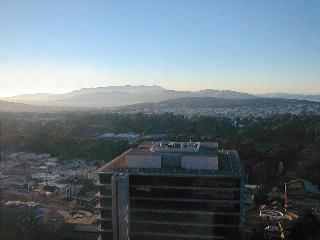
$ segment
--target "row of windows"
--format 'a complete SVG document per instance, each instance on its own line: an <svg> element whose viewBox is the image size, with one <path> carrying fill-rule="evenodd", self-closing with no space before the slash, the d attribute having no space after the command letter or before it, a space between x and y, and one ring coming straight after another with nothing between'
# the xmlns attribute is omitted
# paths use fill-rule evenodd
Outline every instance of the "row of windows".
<svg viewBox="0 0 320 240"><path fill-rule="evenodd" d="M240 179L236 178L232 178L214 177L216 176L209 177L189 176L185 177L177 176L151 176L133 175L129 175L130 184L136 184L141 185L145 184L154 185L182 186L191 186L214 187L232 187L236 188L240 186ZM112 173L101 173L99 176L101 184L110 184L111 182Z"/></svg>
<svg viewBox="0 0 320 240"><path fill-rule="evenodd" d="M230 231L230 227L222 227L200 226L185 226L181 225L165 224L157 224L135 223L131 223L130 226L130 230L132 231L143 232L147 232L167 234L192 234L206 236L206 235L223 236L227 235L228 231Z"/></svg>
<svg viewBox="0 0 320 240"><path fill-rule="evenodd" d="M164 222L177 222L182 223L217 224L221 224L238 225L239 223L239 216L237 215L206 215L202 214L182 213L167 213L151 212L153 213L147 212L139 212L131 211L130 214L130 218L134 221L141 221Z"/></svg>
<svg viewBox="0 0 320 240"><path fill-rule="evenodd" d="M212 226L190 225L183 225L175 224L169 223L171 224L159 223L155 224L151 223L137 223L131 220L130 225L130 230L132 231L147 232L156 232L172 234L190 234L213 235L225 235L230 228L230 227L225 226L227 227L220 226L216 227ZM112 231L112 221L110 220L102 220L101 223L101 228L108 231L108 230Z"/></svg>
<svg viewBox="0 0 320 240"><path fill-rule="evenodd" d="M139 212L132 210L130 212L130 218L134 221L151 221L162 222L160 221L187 223L191 223L198 222L196 223L215 224L222 224L239 225L239 215L220 215L222 214L212 215L199 214L189 213L172 213L168 212L164 213L154 212ZM112 219L112 209L101 209L101 219Z"/></svg>
<svg viewBox="0 0 320 240"><path fill-rule="evenodd" d="M197 211L206 211L210 212L214 211L219 212L240 212L240 203L216 202L204 202L200 203L188 202L168 201L146 200L140 200L134 199L136 200L130 200L130 208L156 209L176 210ZM112 198L101 198L100 201L101 206L105 208L112 207Z"/></svg>
<svg viewBox="0 0 320 240"><path fill-rule="evenodd" d="M203 187L218 188L216 187L225 188L239 188L240 184L240 179L236 178L228 178L206 177L196 177L192 176L188 177L168 176L149 176L133 175L129 175L129 181L131 186L132 184L139 185L153 185L160 186L158 185L173 186L182 186L199 187Z"/></svg>
<svg viewBox="0 0 320 240"><path fill-rule="evenodd" d="M240 186L240 178L217 177L213 176L209 177L195 176L153 176L133 175L129 175L130 184L145 184L156 185L163 184L161 185L193 186L216 187L235 187L235 188ZM111 184L111 180L113 173L100 173L99 177L101 184Z"/></svg>
<svg viewBox="0 0 320 240"><path fill-rule="evenodd" d="M167 189L161 188L141 187L131 187L130 190L130 196L139 197L150 197L169 198L196 199L219 200L239 200L240 198L240 192L239 190L231 191L208 191L204 190L182 189Z"/></svg>
<svg viewBox="0 0 320 240"><path fill-rule="evenodd" d="M198 211L219 212L239 212L240 210L240 204L238 203L229 203L225 202L221 203L215 202L204 202L200 204L199 203L189 202L185 202L163 201L159 202L159 201L136 200L135 200L131 200L130 203L130 208L156 209L160 209L175 210Z"/></svg>
<svg viewBox="0 0 320 240"><path fill-rule="evenodd" d="M151 197L164 197L171 196L175 198L183 198L206 199L232 199L236 200L240 198L240 190L228 190L230 189L222 190L217 189L215 190L185 189L181 189L177 188L178 189L158 188L153 188L149 186L142 186L132 187L131 185L130 190L130 196ZM107 184L100 187L100 194L104 196L112 196L112 191L111 184Z"/></svg>
<svg viewBox="0 0 320 240"><path fill-rule="evenodd" d="M212 240L212 237L206 237L208 238L201 236L197 237L193 236L188 237L184 236L178 238L177 236L166 236L156 235L158 234L152 235L152 236L133 232L130 237L130 240L182 240L180 239L187 240Z"/></svg>

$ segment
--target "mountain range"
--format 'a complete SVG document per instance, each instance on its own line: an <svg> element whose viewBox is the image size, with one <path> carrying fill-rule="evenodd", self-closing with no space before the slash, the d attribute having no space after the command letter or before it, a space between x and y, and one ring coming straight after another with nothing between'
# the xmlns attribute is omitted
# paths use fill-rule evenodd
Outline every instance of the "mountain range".
<svg viewBox="0 0 320 240"><path fill-rule="evenodd" d="M147 86L143 85L137 86L125 85L127 86L111 86L107 87L85 88L62 94L51 94L45 93L31 94L27 94L4 98L0 99L5 101L18 103L29 104L37 106L66 107L84 108L91 107L97 108L116 107L142 103L154 103L183 98L202 98L235 99L277 98L305 100L320 101L320 95L309 95L280 93L273 93L256 95L228 90L220 90L208 89L197 91L181 91L169 90L157 85Z"/></svg>
<svg viewBox="0 0 320 240"><path fill-rule="evenodd" d="M57 106L80 107L115 107L147 102L157 102L185 97L213 97L231 99L240 99L255 98L255 95L227 90L217 90L209 89L197 91L181 91L169 90L156 85L150 86L140 85L142 86L133 86L127 85L125 86L116 86L92 88L85 88L67 93L63 94L48 94L44 93L34 94L27 94L4 98L2 100L13 102L29 104L41 106Z"/></svg>

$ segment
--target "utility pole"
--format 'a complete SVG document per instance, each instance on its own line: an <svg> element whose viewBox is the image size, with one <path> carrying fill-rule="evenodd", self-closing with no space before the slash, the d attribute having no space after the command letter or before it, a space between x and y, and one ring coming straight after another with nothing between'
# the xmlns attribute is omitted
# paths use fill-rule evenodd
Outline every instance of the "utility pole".
<svg viewBox="0 0 320 240"><path fill-rule="evenodd" d="M287 189L287 185L285 181L285 211L287 211L288 203Z"/></svg>

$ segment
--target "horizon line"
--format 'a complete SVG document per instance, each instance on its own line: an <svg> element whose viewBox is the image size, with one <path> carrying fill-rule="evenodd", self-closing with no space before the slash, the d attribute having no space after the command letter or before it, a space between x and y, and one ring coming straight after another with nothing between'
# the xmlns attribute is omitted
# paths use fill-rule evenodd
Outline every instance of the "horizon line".
<svg viewBox="0 0 320 240"><path fill-rule="evenodd" d="M75 91L79 91L85 89L103 88L118 87L160 87L164 89L164 90L173 91L178 91L195 92L208 90L225 91L237 92L242 93L254 95L273 94L282 94L303 95L320 95L320 91L319 93L296 92L286 91L280 90L282 91L268 92L257 92L245 91L230 89L208 88L201 88L193 90L177 89L171 88L167 88L160 85L154 84L147 85L145 84L133 85L129 84L126 84L122 85L117 85L97 86L83 87L66 91L50 92L31 92L23 93L12 95L0 95L0 98L8 98L21 96L26 95L38 95L42 94L59 95L67 94Z"/></svg>

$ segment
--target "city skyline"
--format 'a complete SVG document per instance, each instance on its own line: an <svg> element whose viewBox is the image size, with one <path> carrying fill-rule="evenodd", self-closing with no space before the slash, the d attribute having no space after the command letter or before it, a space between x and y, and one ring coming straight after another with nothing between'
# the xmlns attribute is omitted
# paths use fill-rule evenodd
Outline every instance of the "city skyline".
<svg viewBox="0 0 320 240"><path fill-rule="evenodd" d="M168 89L196 91L202 89L231 90L252 93L282 92L312 94L320 94L320 27L320 3L316 1L292 1L288 2L268 1L253 2L249 1L176 1L146 1L77 1L77 5L71 1L57 1L53 2L39 1L3 1L0 11L0 24L2 31L0 42L0 97L38 93L63 93L82 88L121 85L159 85Z"/></svg>

